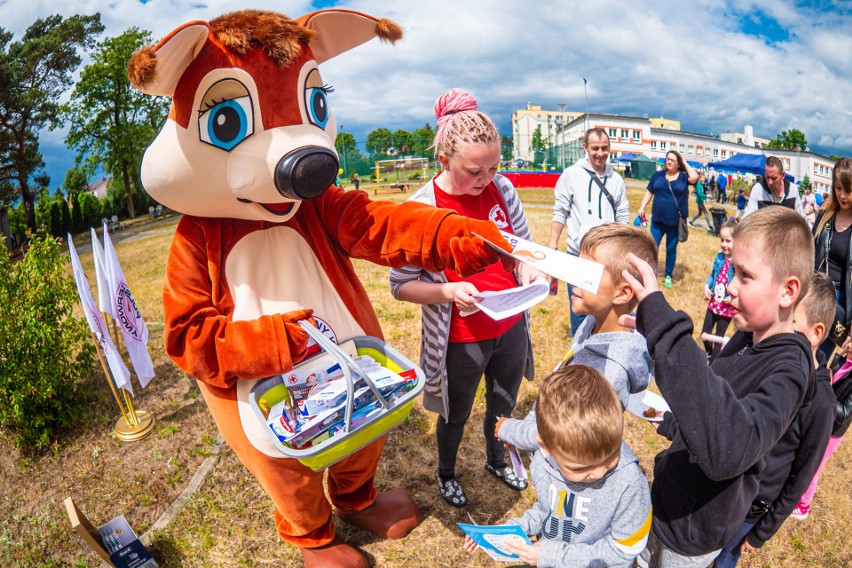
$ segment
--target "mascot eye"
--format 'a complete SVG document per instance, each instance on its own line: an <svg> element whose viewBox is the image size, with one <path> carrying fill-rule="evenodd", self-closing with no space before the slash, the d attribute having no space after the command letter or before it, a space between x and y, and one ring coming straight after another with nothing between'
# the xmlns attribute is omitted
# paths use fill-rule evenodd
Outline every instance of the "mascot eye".
<svg viewBox="0 0 852 568"><path fill-rule="evenodd" d="M202 112L199 117L199 133L202 141L224 150L229 151L246 138L253 134L253 109L250 97L245 96L219 102Z"/></svg>
<svg viewBox="0 0 852 568"><path fill-rule="evenodd" d="M305 90L305 104L309 121L314 124L324 129L328 121L330 113L329 113L327 97L326 95L327 91L325 87L307 87Z"/></svg>

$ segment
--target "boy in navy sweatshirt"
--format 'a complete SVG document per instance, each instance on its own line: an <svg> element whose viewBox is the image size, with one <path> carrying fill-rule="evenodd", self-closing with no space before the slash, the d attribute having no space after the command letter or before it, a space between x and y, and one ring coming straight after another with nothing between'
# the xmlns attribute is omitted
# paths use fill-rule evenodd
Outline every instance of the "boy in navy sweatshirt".
<svg viewBox="0 0 852 568"><path fill-rule="evenodd" d="M749 553L758 549L775 534L796 506L821 462L833 427L836 408L836 400L831 384L830 373L824 365L818 365L813 389L806 393L805 400L791 426L766 457L766 466L760 475L760 487L755 504L736 536L715 560L716 568L733 568L738 562L742 552ZM808 293L799 303L794 314L794 329L809 340L816 366L819 347L825 337L827 328L834 322L836 306L836 292L832 282L824 273L815 273Z"/></svg>
<svg viewBox="0 0 852 568"><path fill-rule="evenodd" d="M793 331L793 315L798 299L806 293L813 275L813 238L801 215L784 207L768 207L751 214L735 228L732 258L736 273L728 288L732 305L740 312L732 319L738 331L709 368L705 353L693 339L693 323L685 313L674 311L659 291L656 272L632 254L628 259L641 274L641 282L625 271L624 275L640 299L637 314L637 329L645 336L654 362L657 385L672 409L658 429L673 441L670 447L656 456L652 492L654 523L648 546L640 556L639 566L709 566L739 530L756 498L766 455L788 429L805 398L814 368L809 340Z"/></svg>

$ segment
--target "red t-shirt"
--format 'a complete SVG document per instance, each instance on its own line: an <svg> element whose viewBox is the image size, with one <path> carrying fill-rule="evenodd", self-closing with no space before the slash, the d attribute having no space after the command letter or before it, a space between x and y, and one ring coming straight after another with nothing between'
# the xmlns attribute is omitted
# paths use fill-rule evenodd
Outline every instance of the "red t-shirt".
<svg viewBox="0 0 852 568"><path fill-rule="evenodd" d="M443 191L436 182L442 174L440 173L434 179L436 203L438 207L451 209L465 216L482 220L491 220L503 231L514 234L505 205L499 190L492 181L479 196L465 195L451 195ZM458 308L453 304L449 340L455 343L467 343L497 338L510 329L524 314L519 314L500 321L495 321L481 311L461 318ZM517 283L513 274L504 270L500 262L489 266L485 270L465 280L476 287L478 291L496 291L516 287ZM465 281L454 271L445 268L443 272L449 282L458 282Z"/></svg>

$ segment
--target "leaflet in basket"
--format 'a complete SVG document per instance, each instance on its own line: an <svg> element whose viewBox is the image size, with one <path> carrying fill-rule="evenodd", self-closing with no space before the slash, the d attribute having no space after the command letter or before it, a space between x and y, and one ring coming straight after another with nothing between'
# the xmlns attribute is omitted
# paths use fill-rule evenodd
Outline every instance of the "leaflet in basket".
<svg viewBox="0 0 852 568"><path fill-rule="evenodd" d="M283 399L269 408L265 399L261 399L258 405L268 425L282 444L295 449L309 448L345 432L345 417L348 391L341 367L327 354L321 354L295 368L281 377L285 388ZM384 367L367 354L352 358L357 370L353 377L353 409L351 418L350 431L355 429L369 418L381 412L382 408L373 391L363 377L368 377L382 396L391 403L413 389L417 380L414 369L403 370L399 375Z"/></svg>

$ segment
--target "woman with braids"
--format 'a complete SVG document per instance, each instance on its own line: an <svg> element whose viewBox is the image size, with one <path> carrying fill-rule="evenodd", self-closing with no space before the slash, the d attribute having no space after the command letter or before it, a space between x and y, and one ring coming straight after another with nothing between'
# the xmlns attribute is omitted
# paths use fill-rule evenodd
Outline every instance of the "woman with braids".
<svg viewBox="0 0 852 568"><path fill-rule="evenodd" d="M512 413L522 378L533 379L533 365L528 312L496 322L476 308L476 295L481 292L508 289L544 276L524 263L513 273L507 272L498 264L471 278L461 279L454 271L430 272L412 266L392 270L390 275L391 291L396 299L422 305L421 366L428 377L424 392L424 407L439 414L436 430L438 457L437 481L442 497L453 507L465 506L468 501L456 475L456 459L466 422L470 414L481 378L485 376L485 413L483 432L486 448L485 469L517 491L527 488L527 482L515 476L513 468L506 463L504 446L493 434L497 418ZM493 121L477 109L476 99L464 91L453 89L438 98L434 108L438 124L433 145L443 170L412 196L413 200L451 209L469 217L493 221L502 231L531 239L523 209L512 183L496 173L500 157L500 140Z"/></svg>

